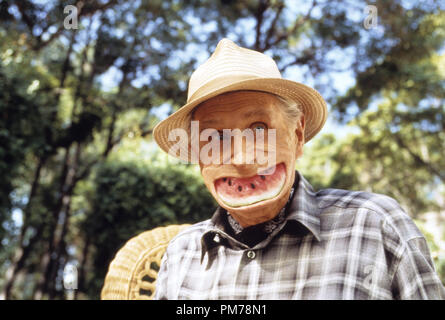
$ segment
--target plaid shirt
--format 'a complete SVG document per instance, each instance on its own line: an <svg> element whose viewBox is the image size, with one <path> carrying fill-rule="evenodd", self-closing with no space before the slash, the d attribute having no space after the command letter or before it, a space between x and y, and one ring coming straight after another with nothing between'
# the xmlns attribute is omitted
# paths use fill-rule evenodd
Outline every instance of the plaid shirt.
<svg viewBox="0 0 445 320"><path fill-rule="evenodd" d="M170 242L162 260L158 275L155 299L445 299L445 289L435 271L426 240L414 223L394 199L380 194L332 189L326 189L315 192L307 181L297 172L297 184L285 221L276 228L265 239L250 247L229 235L222 208L218 208L211 219L195 224L180 233Z"/></svg>

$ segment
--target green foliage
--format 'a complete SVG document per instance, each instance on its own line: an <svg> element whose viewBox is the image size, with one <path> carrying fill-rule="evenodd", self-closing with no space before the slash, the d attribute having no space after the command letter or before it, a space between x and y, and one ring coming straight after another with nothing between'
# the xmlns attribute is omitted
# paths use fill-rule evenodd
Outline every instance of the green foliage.
<svg viewBox="0 0 445 320"><path fill-rule="evenodd" d="M174 165L169 166L138 161L134 162L120 162L115 161L105 163L98 169L93 183L94 187L94 193L89 200L92 207L79 227L86 236L91 239L91 244L96 248L92 256L93 262L89 281L86 286L86 291L89 297L98 298L108 266L117 251L121 247L131 238L142 232L160 226L175 224L194 223L210 218L216 208L216 204L193 167Z"/></svg>
<svg viewBox="0 0 445 320"><path fill-rule="evenodd" d="M445 80L443 72L443 61L440 68L437 60L443 60L443 55L438 55L439 51L443 49L445 38L445 12L441 10L433 11L426 10L420 5L410 10L406 9L399 4L392 4L388 1L379 1L379 5L388 10L379 12L384 31L380 34L376 32L371 34L371 39L366 45L366 50L362 50L361 59L368 60L368 67L358 72L355 86L349 89L346 95L338 97L335 101L335 109L340 117L347 120L346 108L352 105L357 106L359 111L367 110L374 97L390 95L397 98L398 102L414 109L418 108L421 101L428 98L436 97L443 98Z"/></svg>
<svg viewBox="0 0 445 320"><path fill-rule="evenodd" d="M12 199L11 194L22 180L23 168L27 166L26 157L29 153L33 153L42 155L47 147L45 144L45 135L49 128L45 126L45 121L47 117L44 112L44 108L40 108L43 104L50 103L49 99L39 97L35 98L31 92L41 81L32 78L30 79L25 75L16 73L17 71L10 68L4 68L0 66L0 175L2 178L0 185L0 222L4 222L7 217L7 212L11 210L13 206L17 206L16 200ZM3 230L0 223L0 238L4 236ZM42 80L38 73L36 71L34 76L37 76Z"/></svg>

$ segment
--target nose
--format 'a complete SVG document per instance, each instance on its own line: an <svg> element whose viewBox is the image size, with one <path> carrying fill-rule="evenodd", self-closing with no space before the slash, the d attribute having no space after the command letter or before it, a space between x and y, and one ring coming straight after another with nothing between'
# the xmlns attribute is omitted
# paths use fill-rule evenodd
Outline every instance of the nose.
<svg viewBox="0 0 445 320"><path fill-rule="evenodd" d="M253 135L249 135L249 132L245 133L241 132L238 130L234 130L232 133L233 140L232 141L232 155L231 159L233 164L240 166L246 166L251 165L255 163L255 143Z"/></svg>
<svg viewBox="0 0 445 320"><path fill-rule="evenodd" d="M251 172L252 170L252 164L247 164L243 163L241 164L234 164L234 166L238 172L242 173L242 174L246 172Z"/></svg>

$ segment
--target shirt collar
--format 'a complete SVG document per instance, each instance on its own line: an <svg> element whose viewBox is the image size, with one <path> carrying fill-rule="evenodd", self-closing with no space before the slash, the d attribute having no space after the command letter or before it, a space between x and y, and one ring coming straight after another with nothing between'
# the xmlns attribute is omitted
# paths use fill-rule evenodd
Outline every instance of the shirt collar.
<svg viewBox="0 0 445 320"><path fill-rule="evenodd" d="M306 179L296 170L296 186L290 205L289 212L286 218L286 223L289 221L297 221L312 233L319 242L321 240L320 233L320 211L315 193L312 187ZM218 244L213 241L217 232L221 235L227 235L225 228L225 225L222 219L225 212L224 208L218 207L213 215L211 219L212 228L204 233L201 239L201 242L203 246L203 252ZM232 240L239 245L245 246L235 240ZM216 238L220 241L220 236ZM232 241L231 237L228 238Z"/></svg>
<svg viewBox="0 0 445 320"><path fill-rule="evenodd" d="M291 203L287 220L293 220L299 222L313 234L318 241L321 241L320 230L320 210L315 192L309 182L296 170L296 179L299 179L298 186L296 189Z"/></svg>

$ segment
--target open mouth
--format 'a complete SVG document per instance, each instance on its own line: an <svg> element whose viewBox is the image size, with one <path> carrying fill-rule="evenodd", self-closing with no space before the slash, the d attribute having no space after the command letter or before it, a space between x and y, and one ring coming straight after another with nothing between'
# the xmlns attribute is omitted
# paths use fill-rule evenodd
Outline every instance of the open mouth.
<svg viewBox="0 0 445 320"><path fill-rule="evenodd" d="M286 172L284 163L279 163L275 168L274 174L266 175L257 174L255 176L243 178L225 177L217 179L214 183L216 192L220 199L229 206L236 207L246 206L276 197L281 191L284 185L286 178Z"/></svg>

